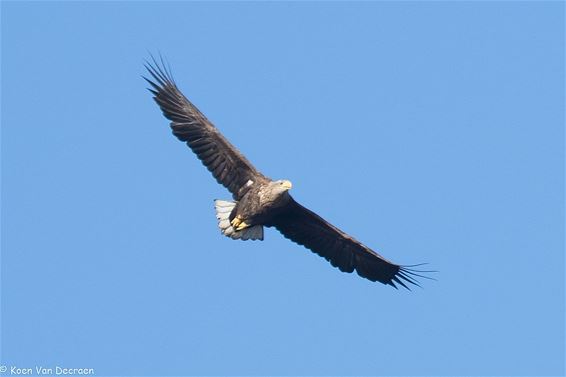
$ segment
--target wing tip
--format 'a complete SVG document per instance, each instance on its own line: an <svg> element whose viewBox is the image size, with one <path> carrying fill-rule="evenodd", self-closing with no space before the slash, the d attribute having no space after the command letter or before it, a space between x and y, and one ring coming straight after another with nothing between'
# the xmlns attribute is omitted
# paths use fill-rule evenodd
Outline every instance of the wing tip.
<svg viewBox="0 0 566 377"><path fill-rule="evenodd" d="M419 263L421 264L410 265L406 265L398 266L398 270L397 272L388 284L389 284L397 288L396 283L400 285L410 291L411 291L410 286L416 286L424 290L418 279L419 278L437 281L434 277L425 275L426 274L439 272L434 270L426 270L414 269L414 267L424 266L428 263Z"/></svg>
<svg viewBox="0 0 566 377"><path fill-rule="evenodd" d="M149 60L145 59L143 64L145 68L151 76L156 82L154 82L146 77L142 76L150 85L156 89L158 89L161 87L171 86L176 87L175 80L174 80L170 66L166 59L165 60L160 52L159 55L159 62L156 58L152 53L149 53Z"/></svg>

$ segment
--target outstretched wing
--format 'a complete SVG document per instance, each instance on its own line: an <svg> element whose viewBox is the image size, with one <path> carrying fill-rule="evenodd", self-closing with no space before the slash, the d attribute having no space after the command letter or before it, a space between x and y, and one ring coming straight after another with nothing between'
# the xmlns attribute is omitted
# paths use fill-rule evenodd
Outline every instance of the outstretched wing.
<svg viewBox="0 0 566 377"><path fill-rule="evenodd" d="M355 270L360 276L373 281L377 281L397 288L396 283L408 289L407 283L415 285L419 285L415 277L429 278L416 273L425 271L416 271L390 262L372 250L329 223L315 213L304 207L291 198L289 202L275 218L268 225L273 226L287 238L307 248L326 259L334 266L345 272L351 273Z"/></svg>
<svg viewBox="0 0 566 377"><path fill-rule="evenodd" d="M171 120L171 127L174 135L180 140L185 142L213 175L217 181L228 189L233 195L234 199L239 200L245 193L251 184L267 180L218 130L181 92L177 87L169 72L153 59L153 64L147 63L146 68L155 81L143 77L154 89L149 89L154 95L154 99L161 109L165 117Z"/></svg>

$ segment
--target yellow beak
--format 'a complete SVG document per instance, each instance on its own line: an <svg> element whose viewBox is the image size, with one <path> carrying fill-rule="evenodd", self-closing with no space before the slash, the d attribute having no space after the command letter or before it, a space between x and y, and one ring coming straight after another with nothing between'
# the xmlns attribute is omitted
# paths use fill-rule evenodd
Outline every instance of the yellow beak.
<svg viewBox="0 0 566 377"><path fill-rule="evenodd" d="M284 188L286 188L288 190L292 188L292 183L290 181L286 180L282 182L282 184Z"/></svg>

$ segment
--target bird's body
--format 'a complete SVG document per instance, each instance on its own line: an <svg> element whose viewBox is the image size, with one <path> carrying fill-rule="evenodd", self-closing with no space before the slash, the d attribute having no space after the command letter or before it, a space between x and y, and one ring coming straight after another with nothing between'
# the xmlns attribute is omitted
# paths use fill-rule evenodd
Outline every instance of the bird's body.
<svg viewBox="0 0 566 377"><path fill-rule="evenodd" d="M268 226L275 221L280 213L288 204L292 197L287 192L291 187L290 182L283 180L279 181L255 182L250 180L246 184L249 188L239 201L235 202L220 200L216 200L217 217L219 221L219 226L223 234L234 239L252 240L263 239L263 226ZM227 209L230 209L229 214Z"/></svg>
<svg viewBox="0 0 566 377"><path fill-rule="evenodd" d="M356 271L362 277L395 287L399 284L408 289L407 283L418 284L413 276L421 276L411 269L390 262L366 246L362 244L295 201L289 193L292 186L289 180L272 180L259 172L178 89L169 72L154 62L145 66L155 81L147 80L153 88L154 98L166 117L171 120L171 127L175 136L189 146L220 184L224 185L232 194L233 201L215 200L216 215L221 233L233 239L250 240L263 240L264 234L263 227L273 227L280 231L285 237L307 248L328 260L332 265L345 272Z"/></svg>
<svg viewBox="0 0 566 377"><path fill-rule="evenodd" d="M250 225L266 224L270 223L280 210L285 207L291 198L288 192L290 186L285 183L289 181L273 181L266 184L257 184L257 187L252 187L241 199L235 207L235 211L231 214L231 218L238 217Z"/></svg>

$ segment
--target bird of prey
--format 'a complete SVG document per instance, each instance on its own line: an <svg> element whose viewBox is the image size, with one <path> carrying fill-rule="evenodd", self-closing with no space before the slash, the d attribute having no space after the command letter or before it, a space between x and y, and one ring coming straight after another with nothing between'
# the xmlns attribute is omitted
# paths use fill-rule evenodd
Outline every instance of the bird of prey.
<svg viewBox="0 0 566 377"><path fill-rule="evenodd" d="M327 260L341 271L350 273L354 271L361 277L397 288L397 284L409 289L409 284L418 285L417 277L429 277L418 274L427 271L419 271L409 268L417 266L401 266L389 261L371 249L331 224L315 213L296 202L289 193L292 186L290 180L271 180L256 169L180 91L167 68L153 59L152 63L146 62L145 66L152 78L143 77L151 86L149 90L165 116L169 120L173 134L193 151L218 182L231 192L233 200L215 200L215 206L218 225L222 234L233 239L246 240L263 240L264 227L274 227L285 237L307 248Z"/></svg>

